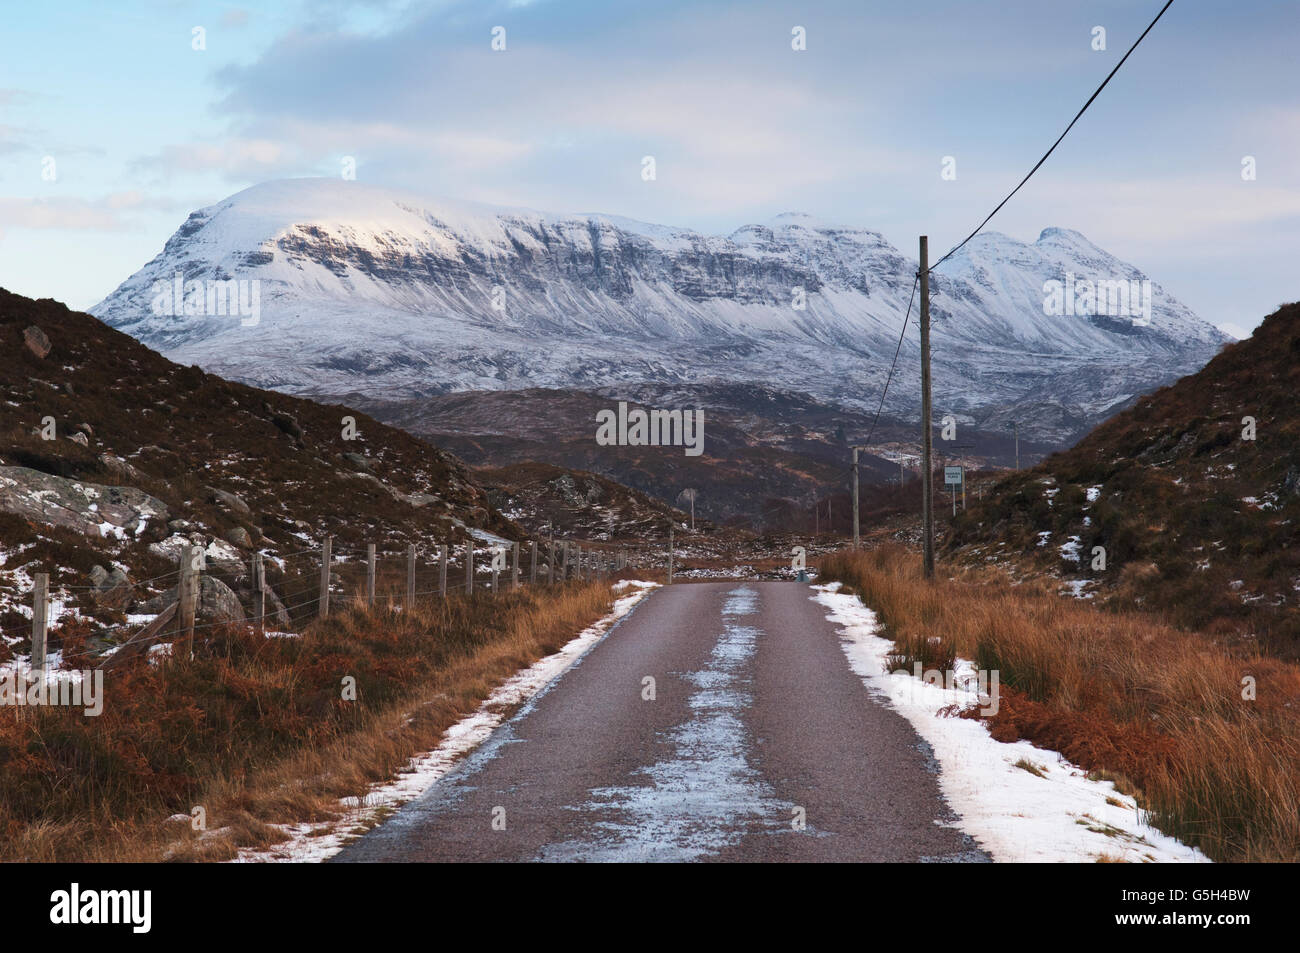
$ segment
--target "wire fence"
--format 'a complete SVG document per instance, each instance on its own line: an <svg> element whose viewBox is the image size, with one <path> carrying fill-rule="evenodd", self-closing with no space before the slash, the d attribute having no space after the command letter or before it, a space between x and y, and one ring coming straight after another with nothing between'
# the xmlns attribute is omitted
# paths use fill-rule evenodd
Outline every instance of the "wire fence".
<svg viewBox="0 0 1300 953"><path fill-rule="evenodd" d="M85 585L60 585L51 593L47 576L37 572L30 596L31 617L27 622L0 630L6 648L30 638L30 668L44 670L49 662L51 635L59 644L60 667L75 661L95 667L113 665L164 643L191 645L218 628L243 625L263 634L297 633L333 611L359 605L387 605L404 609L427 601L479 594L490 596L528 586L550 586L569 580L603 578L624 570L672 566L671 544L637 544L547 539L510 541L476 535L458 542L413 544L404 553L381 552L374 546L334 547L332 538L291 553L258 552L239 563L196 543L180 548L177 569L147 579ZM144 622L99 624L94 646L76 624L93 621L75 610L71 619L46 620L51 596L95 604L111 594L119 606L147 601L161 608Z"/></svg>

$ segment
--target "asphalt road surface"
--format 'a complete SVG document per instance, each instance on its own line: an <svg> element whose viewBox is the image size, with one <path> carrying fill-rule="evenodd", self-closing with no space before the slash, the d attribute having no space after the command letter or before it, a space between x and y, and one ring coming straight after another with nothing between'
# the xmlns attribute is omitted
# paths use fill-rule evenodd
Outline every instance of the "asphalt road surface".
<svg viewBox="0 0 1300 953"><path fill-rule="evenodd" d="M987 860L970 839L952 827L928 750L906 721L874 699L849 667L834 627L806 584L791 582L677 584L654 592L577 663L524 706L455 770L334 858L334 862L419 861L817 861L934 862Z"/></svg>

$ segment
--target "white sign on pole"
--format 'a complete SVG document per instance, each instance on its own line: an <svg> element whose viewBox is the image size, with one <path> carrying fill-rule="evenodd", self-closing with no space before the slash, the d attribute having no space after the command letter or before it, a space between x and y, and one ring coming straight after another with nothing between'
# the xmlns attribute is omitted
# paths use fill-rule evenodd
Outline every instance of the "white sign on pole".
<svg viewBox="0 0 1300 953"><path fill-rule="evenodd" d="M961 485L963 482L963 466L944 466L945 485Z"/></svg>

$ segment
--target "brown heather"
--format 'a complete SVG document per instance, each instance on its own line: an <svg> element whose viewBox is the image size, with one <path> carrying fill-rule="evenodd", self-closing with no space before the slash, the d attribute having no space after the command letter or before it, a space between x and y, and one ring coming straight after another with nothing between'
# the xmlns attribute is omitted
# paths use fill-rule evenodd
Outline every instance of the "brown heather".
<svg viewBox="0 0 1300 953"><path fill-rule="evenodd" d="M972 659L981 668L1001 672L1001 710L989 727L999 741L1022 739L1060 751L1077 764L1135 793L1154 825L1222 861L1300 861L1300 667L1239 643L1230 647L1202 633L1173 627L1138 612L1108 611L1057 594L1055 579L1014 582L995 569L958 570L956 577L924 581L917 553L888 546L867 552L835 554L821 561L821 578L841 581L877 613L899 648L900 660L942 664L954 655ZM1256 679L1257 700L1243 700L1242 679Z"/></svg>
<svg viewBox="0 0 1300 953"><path fill-rule="evenodd" d="M195 658L157 666L141 662L105 677L103 715L86 718L79 709L0 709L0 861L225 860L242 847L266 847L284 838L274 825L337 817L340 797L365 795L369 785L390 778L414 755L435 747L445 728L477 708L493 687L521 668L557 649L607 611L612 601L607 583L572 583L419 603L413 612L397 612L387 599L372 609L354 603L307 627L300 638L264 638L245 628L224 628L196 646ZM207 837L165 819L198 805L206 808ZM342 701L342 678L356 678L357 702ZM76 644L76 633L68 633L64 645Z"/></svg>

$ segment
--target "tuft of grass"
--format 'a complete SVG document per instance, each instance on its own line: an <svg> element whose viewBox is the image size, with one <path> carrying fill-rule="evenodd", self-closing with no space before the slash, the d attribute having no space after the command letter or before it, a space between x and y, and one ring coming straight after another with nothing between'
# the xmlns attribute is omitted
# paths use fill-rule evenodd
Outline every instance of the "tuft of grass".
<svg viewBox="0 0 1300 953"><path fill-rule="evenodd" d="M1030 773L1037 777L1042 778L1046 777L1044 770L1038 765L1026 759L1023 758L1016 761L1014 766Z"/></svg>

